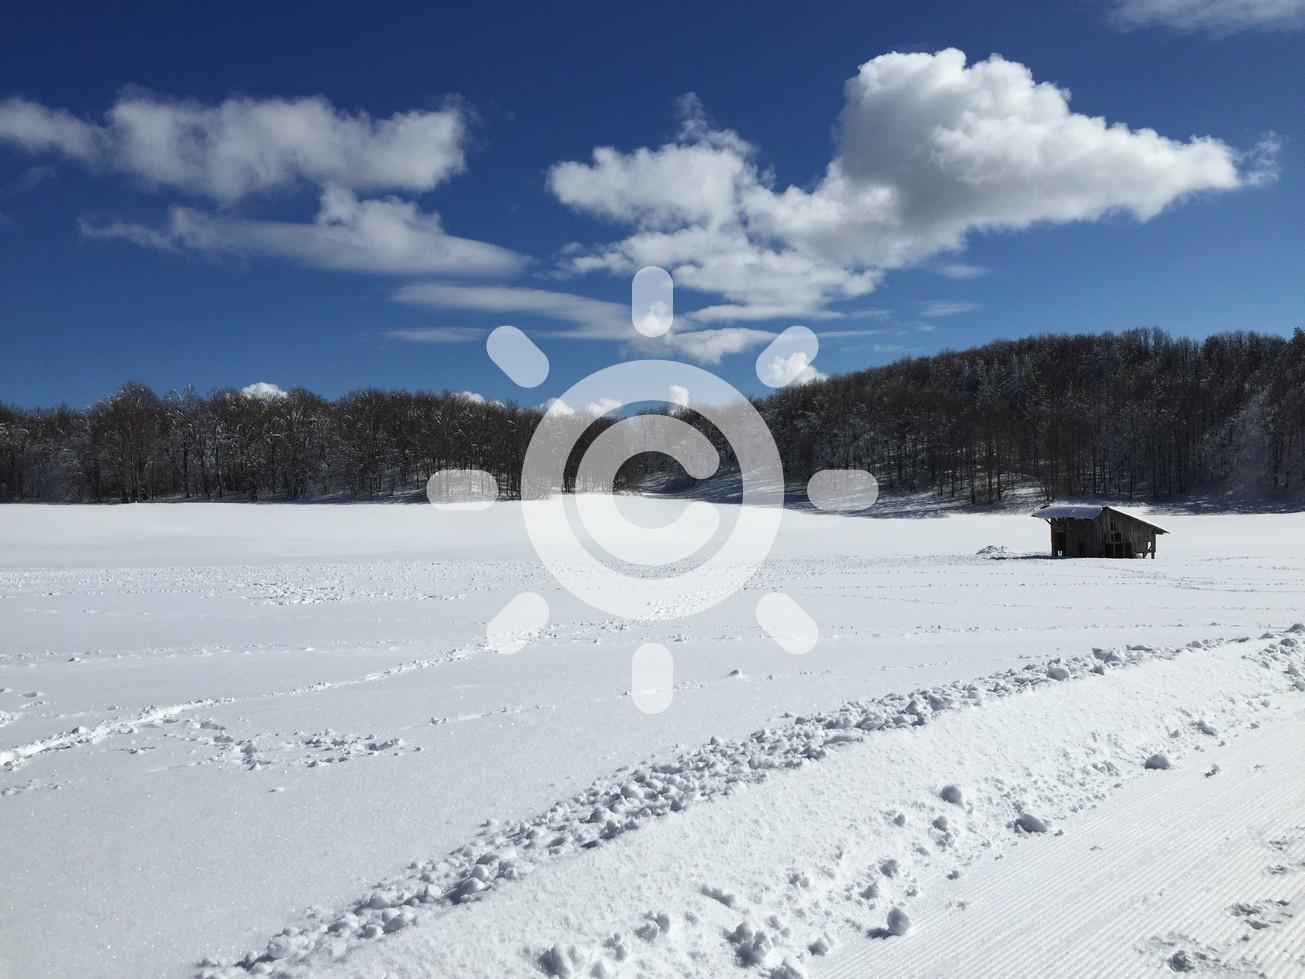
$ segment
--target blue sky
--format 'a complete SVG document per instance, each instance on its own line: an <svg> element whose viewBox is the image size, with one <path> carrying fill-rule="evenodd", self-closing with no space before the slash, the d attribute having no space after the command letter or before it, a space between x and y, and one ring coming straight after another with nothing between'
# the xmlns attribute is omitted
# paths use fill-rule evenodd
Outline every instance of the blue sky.
<svg viewBox="0 0 1305 979"><path fill-rule="evenodd" d="M654 354L700 362L749 393L763 391L753 366L770 335L802 323L822 337L809 377L1019 334L1157 327L1198 337L1230 328L1286 333L1305 322L1304 0L1085 0L1055 4L661 4L636 12L609 5L372 5L333 9L272 5L134 5L130 17L105 7L8 6L0 21L0 402L84 405L133 378L158 389L303 385L331 397L360 386L469 390L535 404L611 361ZM637 340L626 313L631 272L658 263L675 272L677 323L668 340ZM520 326L548 353L554 370L541 388L520 392L486 358L483 335L504 322Z"/></svg>

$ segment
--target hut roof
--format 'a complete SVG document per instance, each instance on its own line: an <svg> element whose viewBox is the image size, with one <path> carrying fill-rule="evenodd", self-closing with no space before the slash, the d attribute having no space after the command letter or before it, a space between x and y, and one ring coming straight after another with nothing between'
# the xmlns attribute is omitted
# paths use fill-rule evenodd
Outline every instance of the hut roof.
<svg viewBox="0 0 1305 979"><path fill-rule="evenodd" d="M1047 504L1035 511L1032 516L1043 519L1072 519L1095 520L1103 511L1105 507L1083 504Z"/></svg>
<svg viewBox="0 0 1305 979"><path fill-rule="evenodd" d="M1089 504L1047 504L1030 514L1034 517L1047 520L1060 519L1083 520L1094 520L1106 510L1128 517L1154 529L1157 533L1168 534L1166 530L1144 519L1113 507Z"/></svg>

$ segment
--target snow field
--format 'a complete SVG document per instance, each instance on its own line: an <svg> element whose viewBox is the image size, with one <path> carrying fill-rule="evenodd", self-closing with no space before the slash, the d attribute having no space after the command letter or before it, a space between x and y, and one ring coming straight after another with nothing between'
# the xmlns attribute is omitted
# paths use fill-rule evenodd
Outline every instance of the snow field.
<svg viewBox="0 0 1305 979"><path fill-rule="evenodd" d="M968 727L935 748L948 762L931 769L911 746L962 716L996 715L1063 689L1098 690L1147 663L1073 680L1095 646L1121 657L1275 632L1305 609L1304 515L1158 517L1171 531L1157 562L1048 561L1045 526L1025 515L859 518L787 513L775 552L742 593L703 615L631 626L577 604L541 569L523 535L518 504L454 517L423 506L255 506L0 507L0 976L185 977L247 963L257 971L391 968L431 976L418 954L418 935L441 935L454 974L540 975L580 948L587 970L619 967L621 974L763 974L790 962L814 972L848 954L900 906L892 947L938 928L923 870L887 843L952 836L947 853L966 853L985 772ZM547 596L551 622L517 654L503 657L485 645L485 624L522 589ZM769 592L789 593L820 627L820 644L802 657L783 652L756 625L755 602ZM648 718L631 705L631 653L650 641L674 653L675 697L666 713ZM864 833L877 882L885 897L843 907L825 892L853 872L829 855ZM1053 804L1030 801L1022 814L1006 801L1005 819L1044 834L992 828L985 853L1073 828ZM1184 777L1183 744L1146 735L1145 754L1114 763L1126 777ZM1043 732L1009 735L1006 783L1022 786L1045 765ZM822 724L874 708L888 720L907 714L912 691L931 723L873 731ZM880 779L872 790L805 780L849 756ZM1228 737L1267 708L1243 699L1197 720ZM678 506L665 500L620 499L641 526L666 526ZM519 893L566 914L503 923ZM987 698L981 710L934 710L926 690L966 705L971 684ZM792 872L808 902L784 903L769 888ZM982 686L1010 672L1012 687L1038 692L1001 697ZM521 827L542 831L530 847L506 838ZM392 886L397 905L357 909ZM612 880L571 879L587 866L605 867ZM808 794L800 831L783 815ZM1145 771L1152 754L1165 754L1173 769ZM764 796L772 814L733 806ZM962 807L937 795L949 784L961 790ZM637 842L646 867L621 858ZM561 897L532 890L556 879ZM795 849L784 830L817 846ZM604 943L621 935L625 958ZM734 895L734 910L707 894Z"/></svg>

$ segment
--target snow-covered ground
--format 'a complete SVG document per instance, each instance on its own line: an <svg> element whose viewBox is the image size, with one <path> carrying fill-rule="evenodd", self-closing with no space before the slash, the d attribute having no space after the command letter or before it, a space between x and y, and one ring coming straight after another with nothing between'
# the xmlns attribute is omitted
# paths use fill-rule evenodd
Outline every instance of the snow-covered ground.
<svg viewBox="0 0 1305 979"><path fill-rule="evenodd" d="M420 976L1109 975L1217 968L1275 976L1305 970L1305 751L1305 630L1290 631L1305 615L1305 515L1156 516L1169 531L1154 562L1047 560L1047 526L1025 515L870 518L787 512L774 554L744 591L704 614L643 624L613 621L568 597L538 563L522 529L518 503L454 514L421 505L0 507L0 976L162 976L263 973ZM756 624L756 599L774 590L791 594L820 626L820 644L801 658L784 653ZM547 597L551 622L522 652L505 657L485 646L485 624L522 589ZM641 714L629 698L631 653L650 640L674 652L674 703L659 715ZM665 525L680 503L623 498L621 508L643 526ZM1008 560L977 554L989 544L1009 549ZM1171 768L1145 768L1160 753Z"/></svg>

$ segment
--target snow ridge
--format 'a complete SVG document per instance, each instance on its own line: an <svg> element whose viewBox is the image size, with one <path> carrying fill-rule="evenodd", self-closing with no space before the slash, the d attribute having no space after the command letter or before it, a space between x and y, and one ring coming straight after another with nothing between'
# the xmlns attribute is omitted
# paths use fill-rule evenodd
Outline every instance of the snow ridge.
<svg viewBox="0 0 1305 979"><path fill-rule="evenodd" d="M876 732L923 726L938 715L1149 662L1171 660L1185 652L1226 645L1220 640L1200 640L1184 646L1161 649L1142 645L1094 650L1090 656L1064 657L979 679L844 704L833 711L791 718L784 726L763 729L740 741L713 740L665 759L623 769L528 820L505 825L490 819L478 836L442 859L412 864L405 873L382 882L347 909L334 914L317 913L234 962L202 961L197 975L205 979L232 979L250 974L292 977L312 974L362 948L523 879L541 867L600 847L673 814L817 761ZM782 952L784 924L771 923L768 929L745 921L726 936L740 965L761 967L784 979L807 975L800 960ZM1295 625L1285 633L1265 633L1266 648L1246 653L1266 668L1286 674L1295 690L1305 691L1300 662L1305 651L1305 625ZM598 963L585 949L556 945L541 952L533 966L548 975L608 974L607 959L623 960L627 951L621 941ZM1020 811L1010 825L1016 833L1044 833L1050 829L1042 814ZM650 943L671 929L671 918L652 913L634 935ZM963 817L967 807L962 788L948 784L941 789L941 800ZM898 935L910 928L910 919L899 907L892 907L883 934ZM886 860L866 890L889 884L900 873L896 860ZM731 910L741 903L732 892L703 889L710 902ZM934 819L932 833L948 846L956 831L944 814ZM810 956L828 953L834 939L822 934L808 947ZM1195 723L1207 737L1217 733L1206 720Z"/></svg>

